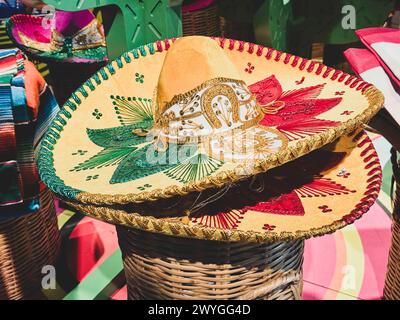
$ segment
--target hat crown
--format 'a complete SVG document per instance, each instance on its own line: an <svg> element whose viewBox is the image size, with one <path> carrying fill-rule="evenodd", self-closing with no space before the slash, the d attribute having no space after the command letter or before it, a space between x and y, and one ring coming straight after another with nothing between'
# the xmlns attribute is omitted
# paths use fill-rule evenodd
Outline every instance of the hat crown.
<svg viewBox="0 0 400 320"><path fill-rule="evenodd" d="M85 27L95 19L93 13L88 10L85 10L76 12L57 11L55 12L53 22L53 29L57 31L57 32L65 37L69 37L73 36L83 28Z"/></svg>
<svg viewBox="0 0 400 320"><path fill-rule="evenodd" d="M182 37L175 41L166 54L164 62L159 78L157 89L157 98L158 114L163 113L166 109L166 105L171 102L175 96L186 93L198 87L207 81L217 78L241 79L233 63L229 58L221 47L213 40L207 37L198 36Z"/></svg>
<svg viewBox="0 0 400 320"><path fill-rule="evenodd" d="M158 129L161 129L161 135L169 142L181 142L189 139L221 134L234 129L249 127L257 123L263 115L254 98L244 81L241 81L238 71L229 57L216 41L206 37L195 36L181 38L172 45L165 58L159 78L153 110Z"/></svg>
<svg viewBox="0 0 400 320"><path fill-rule="evenodd" d="M71 57L74 50L84 50L101 46L105 46L105 39L102 27L97 20L93 13L88 10L83 10L85 11L73 12L56 11L53 21L51 39L51 51L66 51Z"/></svg>

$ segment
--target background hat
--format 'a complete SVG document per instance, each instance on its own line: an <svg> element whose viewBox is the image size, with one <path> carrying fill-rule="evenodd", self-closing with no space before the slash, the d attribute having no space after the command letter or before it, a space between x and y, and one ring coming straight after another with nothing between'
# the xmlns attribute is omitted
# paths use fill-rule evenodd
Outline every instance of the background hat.
<svg viewBox="0 0 400 320"><path fill-rule="evenodd" d="M378 157L371 141L363 131L344 136L335 142L289 163L260 175L255 179L244 181L234 186L217 200L203 206L189 216L190 220L185 223L181 222L182 218L175 217L184 215L185 208L192 208L208 198L212 193L200 196L195 194L183 198L179 197L161 202L147 203L142 206L127 207L103 207L70 203L75 208L91 216L113 223L120 224L149 231L184 237L193 237L209 240L269 242L307 238L331 233L352 223L366 213L374 203L380 191L382 173Z"/></svg>
<svg viewBox="0 0 400 320"><path fill-rule="evenodd" d="M15 43L27 53L40 60L49 61L59 61L79 63L90 62L102 62L107 60L107 55L103 28L93 14L86 9L85 11L75 12L56 11L53 17L44 16L22 15L16 15L10 18L7 26L10 37Z"/></svg>
<svg viewBox="0 0 400 320"><path fill-rule="evenodd" d="M104 205L136 203L200 191L242 179L284 164L334 141L339 137L358 128L367 121L383 106L383 96L373 87L357 78L318 63L252 44L231 40L193 37L175 44L168 40L149 45L125 54L86 82L66 104L45 137L39 163L42 178L51 189L65 199L88 204ZM261 155L248 162L242 163L236 159L216 157L218 152L208 152L219 148L217 143L210 149L195 147L195 156L185 158L187 149L177 163L166 162L148 163L148 151L162 160L178 152L186 131L189 142L192 133L198 137L204 119L216 119L217 126L234 137L228 123L233 128L240 122L241 132L253 132L248 138L253 142L260 138ZM205 117L205 112L196 112L196 97L211 99L213 110L210 117ZM238 100L252 113L246 120L245 108L236 114L236 121L231 121L235 108L230 108L230 102ZM158 134L151 136L159 145L145 140L145 134L156 129L162 130L167 127L172 135ZM223 144L222 156L227 149L235 150L237 138ZM198 115L200 120L191 118L192 123L181 118L182 131L176 119L186 116L186 111L191 115ZM220 131L212 131L211 135L205 135L207 143L216 138ZM228 88L225 92L221 88L237 86L233 98ZM228 121L222 121L226 110L229 114ZM157 88L156 101L151 99ZM210 94L216 85L218 90ZM239 141L241 147L247 145Z"/></svg>

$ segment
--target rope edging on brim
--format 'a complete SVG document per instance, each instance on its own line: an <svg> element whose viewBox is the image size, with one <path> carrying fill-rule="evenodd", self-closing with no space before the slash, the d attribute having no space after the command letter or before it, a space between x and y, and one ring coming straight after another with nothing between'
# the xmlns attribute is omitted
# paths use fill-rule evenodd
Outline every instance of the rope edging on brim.
<svg viewBox="0 0 400 320"><path fill-rule="evenodd" d="M146 217L136 213L130 213L122 210L118 210L108 207L73 203L66 200L67 204L85 214L108 223L116 224L152 232L160 233L172 236L188 238L195 238L205 240L235 242L268 243L307 239L332 233L344 227L353 223L364 215L375 202L380 192L382 180L382 171L376 150L372 148L373 144L369 138L365 133L361 132L357 137L365 138L361 141L358 141L358 146L363 149L364 155L363 162L369 176L368 185L362 199L357 203L351 212L332 224L318 228L312 228L306 231L284 232L262 232L231 230L208 227L197 225L190 225L180 222L173 222L166 220L153 217Z"/></svg>
<svg viewBox="0 0 400 320"><path fill-rule="evenodd" d="M40 154L39 165L43 181L56 193L62 197L75 200L83 204L106 205L136 203L140 203L148 201L153 201L178 195L184 196L193 192L200 192L211 187L220 187L227 183L245 179L249 176L237 175L234 170L222 172L213 177L206 177L195 183L189 183L182 186L171 186L164 189L159 189L135 194L119 195L89 194L67 186L55 173L52 151L59 138L59 134L63 129L64 124L87 96L86 86L92 92L103 81L107 80L126 64L130 63L134 59L168 49L175 39L149 44L133 50L124 54L98 72L78 89L67 102L59 113L59 118L54 121L45 137ZM362 114L338 126L304 140L298 141L296 145L272 155L266 159L257 161L254 167L253 175L264 172L293 160L334 141L341 136L358 129L362 124L366 123L382 108L384 100L383 95L373 86L355 77L333 69L316 62L294 56L261 46L234 40L229 40L229 50L233 50L237 46L237 51L243 51L247 45L249 54L254 53L261 57L267 49L266 57L267 61L273 58L276 62L284 58L284 63L308 72L314 72L318 75L322 74L323 78L330 78L353 88L367 97L370 106ZM220 42L221 48L225 45L226 39L214 39Z"/></svg>

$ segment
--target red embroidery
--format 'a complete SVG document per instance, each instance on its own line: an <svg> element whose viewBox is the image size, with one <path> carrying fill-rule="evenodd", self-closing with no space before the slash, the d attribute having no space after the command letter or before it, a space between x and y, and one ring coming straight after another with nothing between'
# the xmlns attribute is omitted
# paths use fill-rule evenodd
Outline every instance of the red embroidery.
<svg viewBox="0 0 400 320"><path fill-rule="evenodd" d="M245 208L246 211L249 210L274 214L288 215L295 216L303 216L305 213L304 208L297 194L293 192L288 194L284 194L278 197L272 199L267 202L261 202L255 206Z"/></svg>
<svg viewBox="0 0 400 320"><path fill-rule="evenodd" d="M325 178L321 178L315 180L312 182L301 187L296 189L296 193L303 198L308 197L323 197L330 196L347 194L357 192L352 190L347 189L346 187L335 182L330 179Z"/></svg>
<svg viewBox="0 0 400 320"><path fill-rule="evenodd" d="M341 177L346 179L352 174L348 172L347 171L346 169L342 169L337 175L339 177Z"/></svg>
<svg viewBox="0 0 400 320"><path fill-rule="evenodd" d="M300 85L304 83L305 79L305 77L302 77L301 80L295 81L296 85Z"/></svg>
<svg viewBox="0 0 400 320"><path fill-rule="evenodd" d="M352 114L353 113L355 112L353 111L347 111L347 110L343 112L342 111L341 115L345 115L348 116Z"/></svg>
<svg viewBox="0 0 400 320"><path fill-rule="evenodd" d="M263 230L268 231L272 231L276 229L276 226L267 224L264 224L263 229Z"/></svg>
<svg viewBox="0 0 400 320"><path fill-rule="evenodd" d="M311 119L333 108L341 102L343 98L317 99L324 88L325 84L284 92L279 82L274 75L267 78L254 84L249 87L252 93L256 95L257 102L262 106L268 107L269 112L260 123L266 126L278 126L295 121L303 121L307 119ZM276 112L270 111L275 109Z"/></svg>
<svg viewBox="0 0 400 320"><path fill-rule="evenodd" d="M345 91L336 91L335 94L337 96L343 96L345 93Z"/></svg>
<svg viewBox="0 0 400 320"><path fill-rule="evenodd" d="M215 228L226 229L236 229L242 218L243 220L243 211L237 210L233 210L228 212L219 213L215 215L211 215L194 217L192 220L193 223L197 223L201 225Z"/></svg>
<svg viewBox="0 0 400 320"><path fill-rule="evenodd" d="M250 63L248 63L246 68L245 71L246 72L250 74L254 71L255 67L255 66Z"/></svg>
<svg viewBox="0 0 400 320"><path fill-rule="evenodd" d="M291 122L278 126L277 129L286 135L290 141L301 139L311 135L321 133L325 131L329 128L334 126L338 124L338 122L326 120L312 119L306 119L306 120L294 122Z"/></svg>
<svg viewBox="0 0 400 320"><path fill-rule="evenodd" d="M323 213L327 213L332 212L332 208L331 210L327 205L325 205L317 207L321 210L322 210Z"/></svg>

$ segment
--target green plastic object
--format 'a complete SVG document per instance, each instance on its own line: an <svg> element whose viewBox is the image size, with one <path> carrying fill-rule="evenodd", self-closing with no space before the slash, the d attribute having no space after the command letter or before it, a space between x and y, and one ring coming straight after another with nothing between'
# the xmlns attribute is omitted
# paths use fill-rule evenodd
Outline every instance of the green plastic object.
<svg viewBox="0 0 400 320"><path fill-rule="evenodd" d="M346 6L353 6L349 9L354 11L355 15L356 29L372 27L382 26L388 15L395 7L397 0L342 0L332 1L310 0L265 0L263 4L255 15L254 20L255 32L257 41L266 45L272 46L279 50L292 53L297 55L309 57L311 53L311 45L314 43L321 43L338 45L352 43L358 41L353 28L347 29L349 26L347 18L350 12ZM344 21L345 28L343 28L342 20Z"/></svg>
<svg viewBox="0 0 400 320"><path fill-rule="evenodd" d="M75 0L44 0L45 3L54 7L59 10L68 11L77 11L98 8L101 10L106 33L108 56L112 60L119 56L124 52L148 43L163 39L177 37L182 35L181 8L183 0Z"/></svg>

